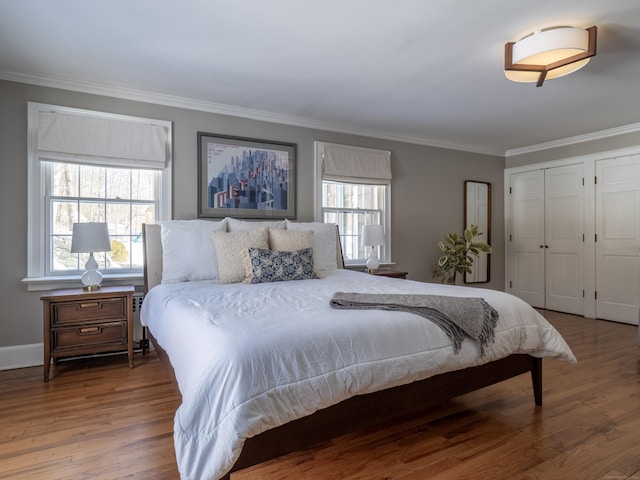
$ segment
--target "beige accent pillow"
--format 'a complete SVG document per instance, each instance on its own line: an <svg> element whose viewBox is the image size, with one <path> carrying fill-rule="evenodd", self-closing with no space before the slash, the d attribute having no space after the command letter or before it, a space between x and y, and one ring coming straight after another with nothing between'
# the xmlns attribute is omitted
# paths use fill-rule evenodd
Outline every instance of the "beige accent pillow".
<svg viewBox="0 0 640 480"><path fill-rule="evenodd" d="M269 241L270 249L276 251L294 251L306 248L313 248L313 242L314 234L312 230L299 231L283 230L269 228Z"/></svg>
<svg viewBox="0 0 640 480"><path fill-rule="evenodd" d="M268 228L260 228L254 230L234 232L212 232L212 238L215 245L218 264L219 283L235 283L242 282L245 277L245 270L242 255L242 251L252 247L263 249L268 249Z"/></svg>
<svg viewBox="0 0 640 480"><path fill-rule="evenodd" d="M296 251L311 247L311 256L313 264L313 269L318 278L324 278L323 276L316 267L315 259L314 240L314 234L313 230L301 230L297 231L291 230L280 230L269 228L269 235L270 249L273 251Z"/></svg>

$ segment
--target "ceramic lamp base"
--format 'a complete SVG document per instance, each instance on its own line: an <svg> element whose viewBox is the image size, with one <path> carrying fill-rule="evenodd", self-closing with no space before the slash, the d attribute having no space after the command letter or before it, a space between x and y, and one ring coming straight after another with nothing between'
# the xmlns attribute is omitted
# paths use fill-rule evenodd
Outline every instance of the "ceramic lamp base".
<svg viewBox="0 0 640 480"><path fill-rule="evenodd" d="M99 289L103 278L103 276L99 270L98 272L98 265L92 253L91 253L85 265L86 271L82 274L81 279L83 286L83 290L90 291L94 291Z"/></svg>
<svg viewBox="0 0 640 480"><path fill-rule="evenodd" d="M380 265L375 248L376 247L372 248L368 258L366 262L367 271L370 273L377 273L379 270Z"/></svg>

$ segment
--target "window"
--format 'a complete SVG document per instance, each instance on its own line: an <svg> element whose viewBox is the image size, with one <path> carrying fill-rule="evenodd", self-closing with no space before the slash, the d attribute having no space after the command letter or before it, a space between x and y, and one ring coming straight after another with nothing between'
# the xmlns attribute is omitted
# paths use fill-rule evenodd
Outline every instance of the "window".
<svg viewBox="0 0 640 480"><path fill-rule="evenodd" d="M386 186L374 185L365 185L323 181L322 186L323 191L322 195L323 201L322 209L323 215L322 222L327 223L333 223L338 224L345 263L363 263L368 257L370 246L363 246L359 243L363 225L373 224L385 224ZM383 260L388 259L386 246L379 246L378 251L378 257Z"/></svg>
<svg viewBox="0 0 640 480"><path fill-rule="evenodd" d="M316 164L319 195L317 199L316 216L318 220L327 223L334 223L338 225L345 264L350 265L364 264L368 256L370 246L361 246L361 233L363 225L378 224L383 226L386 238L385 245L376 247L382 263L390 263L391 242L390 227L390 191L391 187L390 160L390 152L356 147L316 142Z"/></svg>
<svg viewBox="0 0 640 480"><path fill-rule="evenodd" d="M53 162L45 162L45 193L46 211L51 212L47 217L45 256L49 260L45 271L46 275L53 275L81 272L89 254L71 254L70 250L73 222L106 222L110 234L111 252L96 252L95 257L100 269L104 273L114 272L141 271L143 265L141 233L143 224L156 222L157 201L156 189L159 173L153 170L125 169Z"/></svg>
<svg viewBox="0 0 640 480"><path fill-rule="evenodd" d="M29 252L28 275L24 280L30 290L62 287L67 282L74 282L83 270L88 254L71 254L70 250L73 222L107 222L111 244L111 251L94 253L107 282L123 279L132 284L132 277L141 279L143 266L141 233L143 224L170 218L171 192L170 162L171 158L171 122L114 115L29 102Z"/></svg>

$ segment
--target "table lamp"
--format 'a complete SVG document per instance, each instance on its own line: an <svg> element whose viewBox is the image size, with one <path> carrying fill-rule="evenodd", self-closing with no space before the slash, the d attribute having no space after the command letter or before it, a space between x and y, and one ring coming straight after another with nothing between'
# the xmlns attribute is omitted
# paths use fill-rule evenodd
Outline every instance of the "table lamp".
<svg viewBox="0 0 640 480"><path fill-rule="evenodd" d="M111 249L107 224L103 222L97 222L95 223L74 223L72 235L71 253L90 253L89 257L85 265L85 271L81 277L84 290L91 291L98 290L102 281L103 276L98 269L98 264L93 255L93 252L97 252L110 251Z"/></svg>
<svg viewBox="0 0 640 480"><path fill-rule="evenodd" d="M385 239L383 225L366 225L362 227L361 245L366 247L371 245L371 249L366 263L367 271L370 273L374 273L378 271L380 265L377 253L376 246L380 246L385 244Z"/></svg>

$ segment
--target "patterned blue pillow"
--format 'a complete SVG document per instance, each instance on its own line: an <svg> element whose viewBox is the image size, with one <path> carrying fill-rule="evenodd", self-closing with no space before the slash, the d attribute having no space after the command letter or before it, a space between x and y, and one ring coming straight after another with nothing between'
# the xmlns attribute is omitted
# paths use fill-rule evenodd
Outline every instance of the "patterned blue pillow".
<svg viewBox="0 0 640 480"><path fill-rule="evenodd" d="M313 248L306 248L294 251L274 251L251 247L242 252L245 269L247 275L243 282L252 284L281 281L301 280L308 279L319 279L318 275L314 272Z"/></svg>

